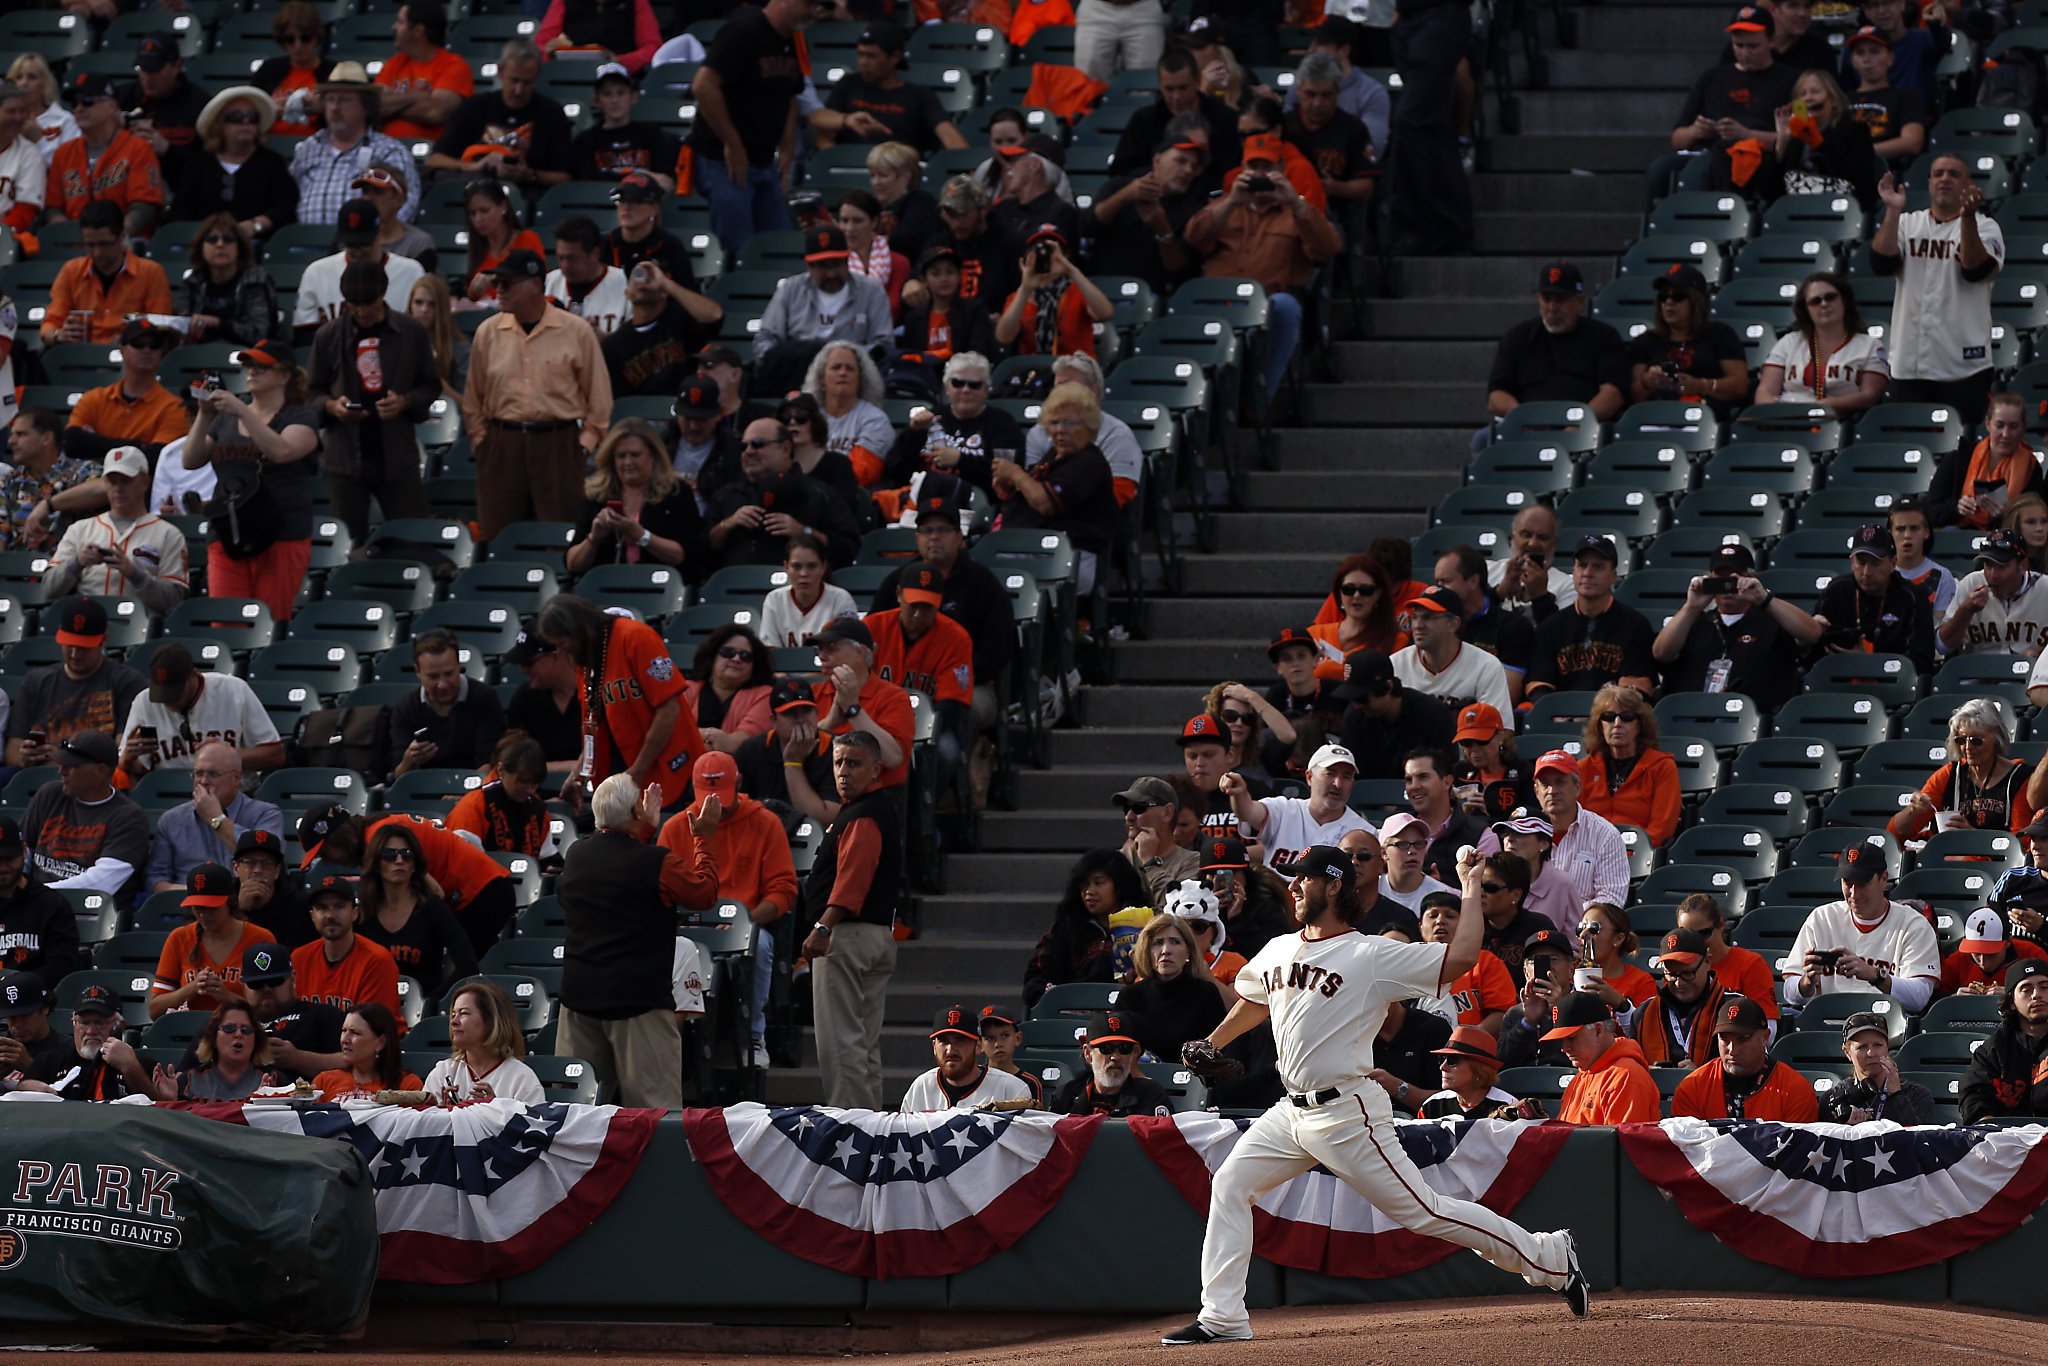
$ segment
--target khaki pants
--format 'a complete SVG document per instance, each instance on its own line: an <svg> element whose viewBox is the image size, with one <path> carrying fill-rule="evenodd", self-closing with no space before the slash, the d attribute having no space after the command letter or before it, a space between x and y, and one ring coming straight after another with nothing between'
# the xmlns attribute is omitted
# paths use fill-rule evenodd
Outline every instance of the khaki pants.
<svg viewBox="0 0 2048 1366"><path fill-rule="evenodd" d="M1076 6L1075 45L1075 65L1094 79L1108 82L1117 70L1149 71L1156 65L1165 48L1167 15L1157 0L1140 0L1119 6L1106 0L1086 0Z"/></svg>
<svg viewBox="0 0 2048 1366"><path fill-rule="evenodd" d="M581 1016L567 1007L558 1007L557 1052L588 1061L596 1070L601 1085L609 1082L614 1088L613 1102L622 1106L664 1109L682 1108L682 1045L673 1010L666 1007L623 1019L601 1019Z"/></svg>
<svg viewBox="0 0 2048 1366"><path fill-rule="evenodd" d="M547 432L529 433L490 427L475 452L477 463L477 502L482 540L494 539L506 526L519 521L537 520L576 523L582 510L585 460L574 425Z"/></svg>
<svg viewBox="0 0 2048 1366"><path fill-rule="evenodd" d="M884 1108L880 1044L885 998L899 950L892 931L882 926L856 922L839 924L832 932L830 953L812 964L814 1027L828 1107L878 1110Z"/></svg>

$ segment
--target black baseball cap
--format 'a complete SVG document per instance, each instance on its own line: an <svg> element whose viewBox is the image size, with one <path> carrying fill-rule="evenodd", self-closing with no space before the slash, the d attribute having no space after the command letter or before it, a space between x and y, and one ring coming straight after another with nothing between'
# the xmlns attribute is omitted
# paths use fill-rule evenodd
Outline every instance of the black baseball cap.
<svg viewBox="0 0 2048 1366"><path fill-rule="evenodd" d="M660 203L665 195L659 183L643 171L632 171L621 177L611 194L614 202Z"/></svg>
<svg viewBox="0 0 2048 1366"><path fill-rule="evenodd" d="M342 247L361 247L373 245L376 241L380 225L380 215L375 205L367 199L358 197L346 201L341 205L336 218L335 241Z"/></svg>
<svg viewBox="0 0 2048 1366"><path fill-rule="evenodd" d="M254 986L270 985L285 980L291 976L293 971L289 954L282 946L274 942L266 942L248 947L243 953L242 979L245 985Z"/></svg>
<svg viewBox="0 0 2048 1366"><path fill-rule="evenodd" d="M1881 875L1889 875L1889 859L1882 844L1865 841L1850 845L1843 849L1838 857L1838 878L1842 881L1861 884L1870 881Z"/></svg>
<svg viewBox="0 0 2048 1366"><path fill-rule="evenodd" d="M97 73L77 70L64 84L64 91L67 101L74 107L98 99L116 99L114 84L110 77Z"/></svg>
<svg viewBox="0 0 2048 1366"><path fill-rule="evenodd" d="M888 21L877 21L869 23L858 36L857 45L872 45L889 52L900 52L907 46L907 34L900 26Z"/></svg>
<svg viewBox="0 0 2048 1366"><path fill-rule="evenodd" d="M42 1009L46 1000L46 990L39 975L22 970L8 970L0 973L0 1018L13 1018L32 1014Z"/></svg>
<svg viewBox="0 0 2048 1366"><path fill-rule="evenodd" d="M93 598L88 596L76 596L64 600L58 607L56 638L59 644L80 647L89 647L103 644L107 631L107 618L103 605Z"/></svg>
<svg viewBox="0 0 2048 1366"><path fill-rule="evenodd" d="M1568 296L1584 295L1585 283L1583 275L1579 268L1567 261L1557 260L1542 267L1535 290L1541 294Z"/></svg>
<svg viewBox="0 0 2048 1366"><path fill-rule="evenodd" d="M926 520L937 519L957 527L964 502L963 485L957 477L940 471L927 472L919 486L914 507L913 525L922 525Z"/></svg>
<svg viewBox="0 0 2048 1366"><path fill-rule="evenodd" d="M677 416L706 419L718 417L723 403L717 383L701 378L694 378L682 386L674 403Z"/></svg>
<svg viewBox="0 0 2048 1366"><path fill-rule="evenodd" d="M136 50L135 65L138 70L154 73L162 70L175 61L181 60L182 55L176 36L169 32L159 31L143 36Z"/></svg>
<svg viewBox="0 0 2048 1366"><path fill-rule="evenodd" d="M60 766L71 767L87 764L102 764L113 768L118 762L118 750L112 737L98 729L84 729L74 733L57 746L55 758Z"/></svg>
<svg viewBox="0 0 2048 1366"><path fill-rule="evenodd" d="M509 252L492 273L495 278L502 281L523 279L544 280L547 273L546 263L541 255L529 249L522 248Z"/></svg>
<svg viewBox="0 0 2048 1366"><path fill-rule="evenodd" d="M1609 537L1593 534L1588 534L1580 538L1573 548L1572 557L1574 561L1582 556L1590 554L1606 558L1610 563L1619 564L1619 553L1614 543Z"/></svg>
<svg viewBox="0 0 2048 1366"><path fill-rule="evenodd" d="M977 1021L977 1030L984 1033L992 1026L1008 1026L1012 1028L1021 1028L1018 1016L1006 1008L1002 1008L992 1005L986 1005L981 1008Z"/></svg>
<svg viewBox="0 0 2048 1366"><path fill-rule="evenodd" d="M24 838L18 822L12 816L0 815L0 855L11 855L23 852L26 847Z"/></svg>
<svg viewBox="0 0 2048 1366"><path fill-rule="evenodd" d="M801 678L785 677L777 680L770 693L771 710L777 713L801 707L817 708L812 686L809 681Z"/></svg>
<svg viewBox="0 0 2048 1366"><path fill-rule="evenodd" d="M113 1016L120 1014L118 1003L113 993L105 986L94 984L83 988L74 1000L71 1008L73 1015L95 1014Z"/></svg>
<svg viewBox="0 0 2048 1366"><path fill-rule="evenodd" d="M1456 593L1442 585L1430 588L1412 600L1409 605L1412 610L1439 615L1447 616L1462 623L1465 615L1462 602Z"/></svg>
<svg viewBox="0 0 2048 1366"><path fill-rule="evenodd" d="M284 856L283 845L279 836L267 830L253 828L240 831L234 851L234 858L238 860L253 854L264 854L278 859L282 863Z"/></svg>
<svg viewBox="0 0 2048 1366"><path fill-rule="evenodd" d="M174 642L159 649L150 660L149 698L152 702L173 707L182 702L185 690L195 671L195 664L189 648L181 642Z"/></svg>
<svg viewBox="0 0 2048 1366"><path fill-rule="evenodd" d="M1396 678L1389 655L1385 651L1369 649L1354 651L1344 657L1342 679L1332 692L1333 700L1348 702L1371 696L1379 696L1396 684Z"/></svg>
<svg viewBox="0 0 2048 1366"><path fill-rule="evenodd" d="M188 876L186 893L181 902L182 906L221 907L227 905L232 894L234 881L233 874L225 867L216 863L202 863L194 868Z"/></svg>
<svg viewBox="0 0 2048 1366"><path fill-rule="evenodd" d="M736 350L726 345L711 342L700 348L695 357L695 364L699 367L714 365L726 365L737 369L744 368L745 362Z"/></svg>
<svg viewBox="0 0 2048 1366"><path fill-rule="evenodd" d="M978 1017L961 1005L954 1004L937 1013L930 1037L935 1040L950 1033L979 1041Z"/></svg>
<svg viewBox="0 0 2048 1366"><path fill-rule="evenodd" d="M1552 1004L1550 1015L1550 1027L1542 1036L1543 1041L1554 1042L1569 1038L1587 1025L1612 1022L1612 1012L1601 997L1592 993L1574 991Z"/></svg>
<svg viewBox="0 0 2048 1366"><path fill-rule="evenodd" d="M916 263L916 270L920 275L940 260L952 260L957 267L959 260L958 252L952 246L941 243L928 246L920 253Z"/></svg>
<svg viewBox="0 0 2048 1366"><path fill-rule="evenodd" d="M1306 629L1292 626L1280 628L1270 642L1266 651L1270 660L1277 662L1280 653L1289 647L1300 646L1319 651L1319 643Z"/></svg>
<svg viewBox="0 0 2048 1366"><path fill-rule="evenodd" d="M2013 964L2005 973L2005 985L2009 993L2023 980L2034 977L2048 977L2048 960L2033 958L2022 958Z"/></svg>
<svg viewBox="0 0 2048 1366"><path fill-rule="evenodd" d="M538 634L536 627L529 625L521 630L514 643L504 654L504 662L521 668L552 652L553 648Z"/></svg>
<svg viewBox="0 0 2048 1366"><path fill-rule="evenodd" d="M1248 853L1242 840L1231 836L1210 836L1203 840L1199 871L1206 872L1215 870L1244 869L1249 867Z"/></svg>
<svg viewBox="0 0 2048 1366"><path fill-rule="evenodd" d="M814 643L821 645L844 642L852 642L870 649L874 648L873 635L858 616L847 615L836 618L814 635Z"/></svg>
<svg viewBox="0 0 2048 1366"><path fill-rule="evenodd" d="M1894 558L1897 554L1895 539L1887 527L1880 524L1860 526L1853 535L1851 541L1851 554L1880 559Z"/></svg>
<svg viewBox="0 0 2048 1366"><path fill-rule="evenodd" d="M306 891L308 904L316 903L324 898L337 897L353 903L357 901L358 891L357 881L339 873L326 873L310 881Z"/></svg>
<svg viewBox="0 0 2048 1366"><path fill-rule="evenodd" d="M2004 565L2025 559L2027 554L2026 547L2017 532L2003 529L1989 533L1973 558L1980 563L1988 561L1995 564Z"/></svg>
<svg viewBox="0 0 2048 1366"><path fill-rule="evenodd" d="M1307 847L1292 861L1273 863L1273 870L1285 877L1312 876L1331 878L1348 887L1355 882L1355 868L1350 856L1336 846L1319 844Z"/></svg>
<svg viewBox="0 0 2048 1366"><path fill-rule="evenodd" d="M1738 10L1733 19L1724 30L1729 33L1759 33L1770 36L1775 34L1775 21L1771 10L1759 6L1745 6Z"/></svg>
<svg viewBox="0 0 2048 1366"><path fill-rule="evenodd" d="M1767 1021L1761 1006L1748 996L1730 993L1724 1000L1716 1015L1713 1032L1717 1035L1725 1033L1752 1034L1765 1029Z"/></svg>
<svg viewBox="0 0 2048 1366"><path fill-rule="evenodd" d="M1709 559L1710 571L1716 573L1751 573L1756 567L1754 555L1747 546L1739 544L1725 544L1715 548Z"/></svg>
<svg viewBox="0 0 2048 1366"><path fill-rule="evenodd" d="M1672 264L1665 273L1653 280L1653 292L1660 295L1698 290L1704 292L1706 288L1705 276L1694 266L1682 263Z"/></svg>
<svg viewBox="0 0 2048 1366"><path fill-rule="evenodd" d="M1555 928L1544 928L1529 935L1523 944L1524 958L1540 953L1555 953L1569 958L1573 955L1571 943L1565 933Z"/></svg>
<svg viewBox="0 0 2048 1366"><path fill-rule="evenodd" d="M324 842L335 825L349 818L352 814L346 806L339 804L329 804L308 810L300 819L297 832L300 845L310 853Z"/></svg>
<svg viewBox="0 0 2048 1366"><path fill-rule="evenodd" d="M804 259L807 264L834 261L843 261L849 256L849 248L844 232L835 224L827 224L808 230L804 240Z"/></svg>
<svg viewBox="0 0 2048 1366"><path fill-rule="evenodd" d="M1660 967L1666 960L1689 967L1710 954L1710 949L1705 939L1695 931L1681 928L1668 931L1661 942L1659 955L1651 961Z"/></svg>

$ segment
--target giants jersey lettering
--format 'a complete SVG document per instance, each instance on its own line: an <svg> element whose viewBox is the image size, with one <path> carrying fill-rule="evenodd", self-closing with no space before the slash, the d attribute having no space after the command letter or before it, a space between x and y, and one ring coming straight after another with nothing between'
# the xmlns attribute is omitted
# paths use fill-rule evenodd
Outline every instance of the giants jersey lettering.
<svg viewBox="0 0 2048 1366"><path fill-rule="evenodd" d="M1979 241L1994 263L1993 272L1978 280L1965 279L1961 262L1962 215L1940 223L1928 209L1902 214L1899 225L1901 266L1889 341L1894 375L1902 379L1949 381L1965 379L1990 366L1991 295L1996 269L2005 260L2005 246L1997 221L1982 213L1974 218Z"/></svg>
<svg viewBox="0 0 2048 1366"><path fill-rule="evenodd" d="M1363 1080L1373 1069L1373 1046L1391 1002L1441 994L1445 947L1440 944L1410 944L1350 931L1312 940L1299 933L1276 936L1237 974L1235 985L1240 997L1268 1007L1282 1081L1289 1092L1311 1092Z"/></svg>
<svg viewBox="0 0 2048 1366"><path fill-rule="evenodd" d="M2020 590L2009 599L2000 597L1995 591L1965 625L1964 640L1951 654L1982 650L2039 655L2048 640L2048 577L2029 571L2024 577ZM1966 600L1986 578L1982 570L1974 570L1959 581L1948 612L1951 619L1960 615Z"/></svg>
<svg viewBox="0 0 2048 1366"><path fill-rule="evenodd" d="M1290 863L1306 848L1319 844L1336 846L1345 834L1357 831L1377 834L1373 823L1347 808L1329 822L1318 822L1310 812L1308 799L1274 797L1260 800L1265 816L1259 837L1266 851L1266 862L1270 865Z"/></svg>
<svg viewBox="0 0 2048 1366"><path fill-rule="evenodd" d="M544 283L547 294L567 311L587 321L600 338L611 335L630 314L626 274L614 266L606 266L604 277L579 296L559 268L552 272Z"/></svg>

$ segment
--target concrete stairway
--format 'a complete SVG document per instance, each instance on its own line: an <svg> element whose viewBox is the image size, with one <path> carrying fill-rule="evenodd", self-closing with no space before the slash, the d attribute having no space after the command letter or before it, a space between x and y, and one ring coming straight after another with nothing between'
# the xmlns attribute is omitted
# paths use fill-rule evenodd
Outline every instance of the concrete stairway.
<svg viewBox="0 0 2048 1366"><path fill-rule="evenodd" d="M1298 423L1279 432L1276 470L1258 470L1252 440L1245 438L1246 502L1219 515L1216 553L1188 557L1184 597L1154 601L1148 636L1118 645L1115 685L1084 688L1074 719L1055 735L1050 770L1023 774L1020 811L992 813L984 824L986 852L953 858L948 894L926 899L923 937L903 946L888 1010L883 1052L891 1100L929 1062L928 1020L946 1004L1019 1003L1023 969L1080 851L1121 841L1121 823L1108 798L1139 774L1175 772L1180 758L1173 737L1211 684L1231 678L1262 687L1272 679L1263 644L1279 626L1310 622L1338 560L1381 535L1414 536L1426 526L1428 511L1459 483L1471 433L1484 422L1484 383L1498 335L1530 313L1539 266L1561 255L1579 263L1594 290L1611 278L1613 259L1639 231L1644 166L1662 148L1691 78L1717 53L1726 7L1664 4L1578 6L1581 50L1551 53L1549 90L1521 90L1523 132L1489 139L1474 183L1478 254L1464 257L1411 257L1399 261L1400 297L1369 299L1357 338L1334 347L1331 377L1308 385ZM771 1073L768 1098L789 1103L818 1095L815 1071Z"/></svg>

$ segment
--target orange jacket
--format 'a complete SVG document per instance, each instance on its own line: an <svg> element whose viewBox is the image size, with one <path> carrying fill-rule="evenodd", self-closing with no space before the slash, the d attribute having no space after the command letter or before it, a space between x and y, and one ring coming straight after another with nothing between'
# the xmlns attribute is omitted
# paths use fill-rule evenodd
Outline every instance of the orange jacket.
<svg viewBox="0 0 2048 1366"><path fill-rule="evenodd" d="M1812 1123L1818 1119L1817 1098L1813 1087L1801 1074L1783 1062L1772 1062L1765 1083L1744 1102L1744 1118L1792 1123ZM1673 1097L1673 1116L1706 1119L1727 1118L1721 1063L1718 1059L1696 1069L1680 1083Z"/></svg>
<svg viewBox="0 0 2048 1366"><path fill-rule="evenodd" d="M741 794L735 807L721 817L713 842L713 853L718 875L718 897L740 901L752 910L766 903L776 907L775 920L793 908L799 891L787 837L780 819L754 798ZM656 841L688 862L695 858L695 842L685 812L678 812L664 824Z"/></svg>
<svg viewBox="0 0 2048 1366"><path fill-rule="evenodd" d="M1028 107L1049 108L1071 125L1080 120L1095 102L1108 91L1108 86L1071 66L1042 63L1033 63L1030 83L1022 103ZM1015 23L1011 43L1017 43ZM1034 24L1032 30L1050 25Z"/></svg>
<svg viewBox="0 0 2048 1366"><path fill-rule="evenodd" d="M1619 791L1610 788L1605 755L1590 753L1580 761L1581 804L1612 822L1637 826L1648 832L1654 847L1663 848L1675 835L1679 824L1681 803L1680 780L1675 760L1661 748L1644 751Z"/></svg>
<svg viewBox="0 0 2048 1366"><path fill-rule="evenodd" d="M1565 1089L1560 1116L1562 1122L1591 1125L1615 1125L1640 1122L1654 1123L1660 1118L1661 1096L1636 1042L1625 1038L1616 1040L1589 1069L1574 1076Z"/></svg>
<svg viewBox="0 0 2048 1366"><path fill-rule="evenodd" d="M1778 979L1763 957L1751 950L1731 946L1726 956L1712 969L1723 986L1755 1001L1760 1005L1769 1019L1779 1019Z"/></svg>

